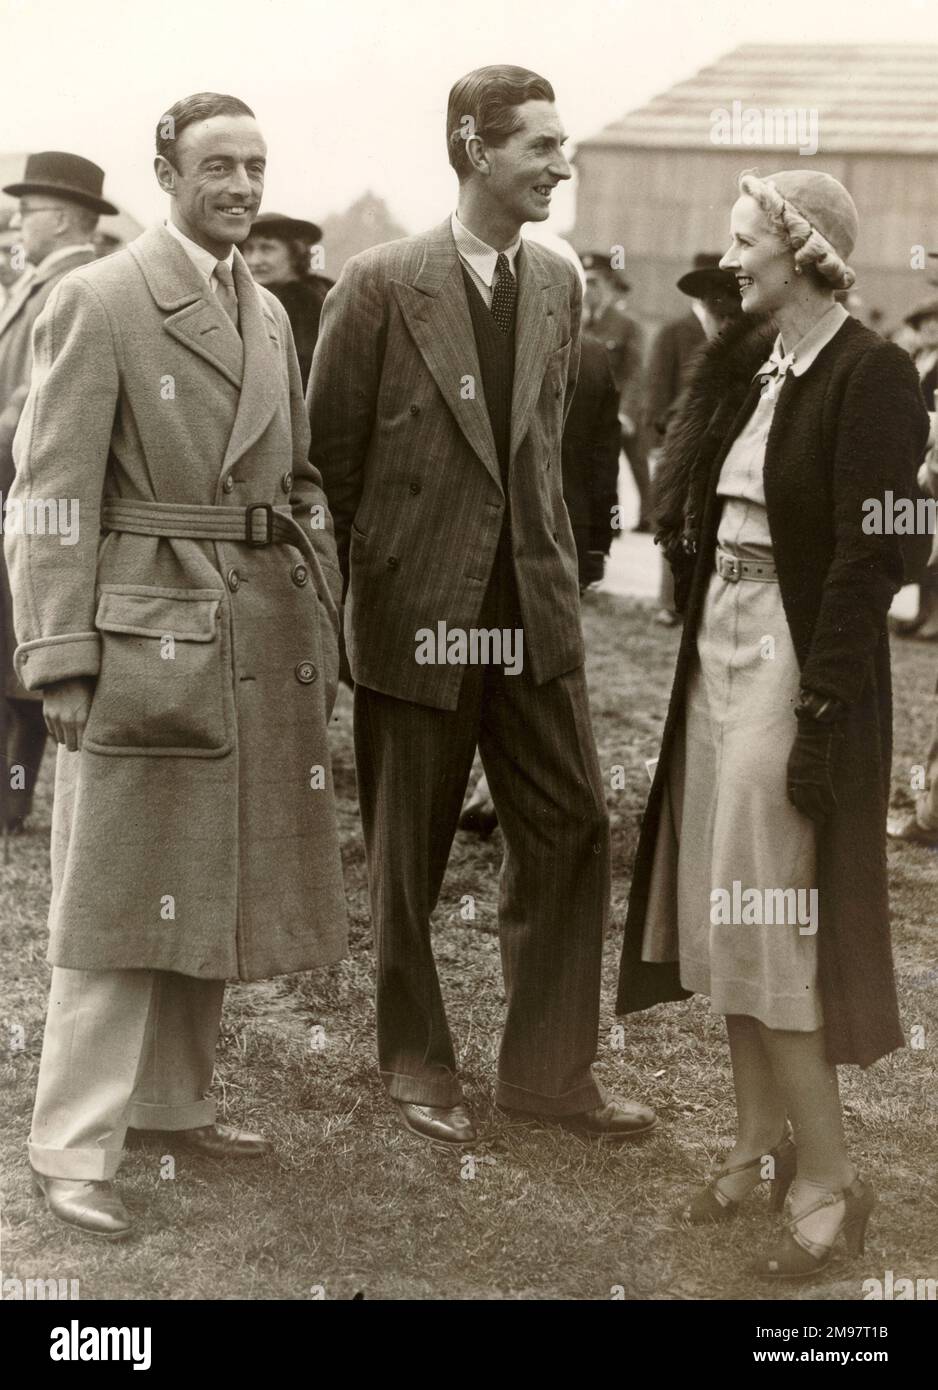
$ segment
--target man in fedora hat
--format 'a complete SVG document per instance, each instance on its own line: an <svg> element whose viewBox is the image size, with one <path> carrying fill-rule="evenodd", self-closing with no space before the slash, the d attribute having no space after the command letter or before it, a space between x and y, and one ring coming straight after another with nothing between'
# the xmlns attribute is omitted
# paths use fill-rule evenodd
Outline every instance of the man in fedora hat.
<svg viewBox="0 0 938 1390"><path fill-rule="evenodd" d="M243 249L245 259L255 279L277 297L286 309L292 329L304 390L307 384L313 355L318 337L322 305L334 281L310 269L311 249L321 241L322 231L317 225L309 221L271 212L260 214L255 220Z"/></svg>
<svg viewBox="0 0 938 1390"><path fill-rule="evenodd" d="M233 96L202 92L176 103L157 122L155 171L171 216L125 249L78 270L58 287L35 328L36 367L17 438L14 500L37 496L75 499L81 510L77 543L63 547L55 535L8 533L6 540L18 640L16 664L26 686L43 694L46 719L58 743L52 839L51 991L29 1148L34 1183L58 1219L103 1238L127 1236L132 1222L113 1184L128 1129L158 1133L159 1152L247 1160L270 1151L264 1138L217 1122L209 1092L226 978L255 979L335 962L345 954L346 913L327 733L338 677L337 634L341 584L329 514L318 475L308 461L309 434L289 325L280 302L255 284L239 252L262 197L267 147L250 107Z"/></svg>
<svg viewBox="0 0 938 1390"><path fill-rule="evenodd" d="M53 151L28 156L22 180L4 187L3 192L20 200L10 223L31 266L13 288L0 317L0 503L8 497L14 474L12 443L28 388L33 327L53 289L71 271L95 258L94 235L100 214L115 214L118 210L102 196L104 173L96 164L75 154ZM0 703L0 750L4 757L0 787L0 814L4 831L15 833L21 829L29 812L47 734L40 695L27 691L15 674L12 660L15 643L6 567L0 560L0 656L3 699Z"/></svg>
<svg viewBox="0 0 938 1390"><path fill-rule="evenodd" d="M641 328L627 310L626 295L631 287L623 272L612 267L609 255L601 252L586 252L581 257L585 278L583 334L599 340L606 350L614 382L619 393L619 412L622 448L628 461L639 496L639 516L635 531L650 530L650 479L647 455L643 440L641 415L643 353Z"/></svg>

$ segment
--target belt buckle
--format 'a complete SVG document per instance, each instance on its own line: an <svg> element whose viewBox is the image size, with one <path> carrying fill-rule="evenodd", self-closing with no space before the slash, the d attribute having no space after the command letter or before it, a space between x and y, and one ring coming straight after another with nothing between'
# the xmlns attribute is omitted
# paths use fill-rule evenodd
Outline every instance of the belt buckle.
<svg viewBox="0 0 938 1390"><path fill-rule="evenodd" d="M724 554L721 553L721 575L724 579L734 583L739 582L741 575L741 562L737 557Z"/></svg>
<svg viewBox="0 0 938 1390"><path fill-rule="evenodd" d="M263 548L273 543L274 514L272 504L249 504L245 510L245 540L248 545L254 548ZM261 539L255 539L253 532L253 516L256 511L261 511L265 513L267 520L267 532L265 537Z"/></svg>

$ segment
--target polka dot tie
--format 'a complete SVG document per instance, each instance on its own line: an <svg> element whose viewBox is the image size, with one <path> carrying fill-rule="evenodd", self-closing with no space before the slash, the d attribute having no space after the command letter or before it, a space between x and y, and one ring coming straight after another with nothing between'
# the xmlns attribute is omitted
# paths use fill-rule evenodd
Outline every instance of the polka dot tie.
<svg viewBox="0 0 938 1390"><path fill-rule="evenodd" d="M239 321L237 296L234 286L232 271L224 261L218 261L215 267L214 274L217 283L216 296L237 330Z"/></svg>
<svg viewBox="0 0 938 1390"><path fill-rule="evenodd" d="M497 326L502 333L508 334L513 326L517 287L515 279L510 269L507 258L503 253L499 253L496 266L496 276L493 286L491 312Z"/></svg>

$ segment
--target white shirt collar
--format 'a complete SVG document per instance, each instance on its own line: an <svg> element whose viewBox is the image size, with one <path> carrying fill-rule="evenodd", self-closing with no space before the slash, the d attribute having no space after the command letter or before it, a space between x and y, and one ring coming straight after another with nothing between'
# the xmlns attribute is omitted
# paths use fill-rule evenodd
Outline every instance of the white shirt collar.
<svg viewBox="0 0 938 1390"><path fill-rule="evenodd" d="M488 288L493 286L499 252L485 243L461 223L457 215L452 213L451 225L457 252ZM512 274L516 276L515 261L521 245L520 231L515 242L504 251Z"/></svg>
<svg viewBox="0 0 938 1390"><path fill-rule="evenodd" d="M781 334L776 338L770 359L763 366L758 374L775 369L777 364L786 363L786 370L790 370L795 377L800 376L808 370L824 347L831 341L850 316L841 303L835 301L799 341L788 355L784 354Z"/></svg>
<svg viewBox="0 0 938 1390"><path fill-rule="evenodd" d="M171 220L167 219L164 224L165 228L181 245L191 260L207 281L211 284L212 278L218 258L186 236ZM234 256L233 245L228 255L223 260L231 270Z"/></svg>
<svg viewBox="0 0 938 1390"><path fill-rule="evenodd" d="M70 258L81 252L89 252L93 255L96 251L92 242L74 244L56 249L43 258L34 270L37 275L63 260Z"/></svg>

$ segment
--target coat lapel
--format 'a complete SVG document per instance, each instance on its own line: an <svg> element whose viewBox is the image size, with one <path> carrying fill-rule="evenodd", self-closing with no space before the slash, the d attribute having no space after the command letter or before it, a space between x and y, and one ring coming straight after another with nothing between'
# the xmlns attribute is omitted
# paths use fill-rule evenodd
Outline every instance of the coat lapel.
<svg viewBox="0 0 938 1390"><path fill-rule="evenodd" d="M448 220L429 234L423 261L413 285L394 281L392 287L411 336L468 443L501 489L501 477L493 434L485 401L477 349L458 256ZM475 389L464 399L465 380L472 377Z"/></svg>
<svg viewBox="0 0 938 1390"><path fill-rule="evenodd" d="M516 330L515 366L512 403L511 438L511 456L513 460L527 432L533 410L542 388L547 354L556 344L556 323L567 295L567 288L562 282L556 281L539 260L537 248L525 242L520 260Z"/></svg>
<svg viewBox="0 0 938 1390"><path fill-rule="evenodd" d="M241 387L243 370L243 347L225 312L183 248L165 228L157 227L145 233L127 248L139 265L157 306L168 313L162 324L166 332L217 369L236 387Z"/></svg>
<svg viewBox="0 0 938 1390"><path fill-rule="evenodd" d="M276 408L279 393L283 385L280 361L280 330L274 316L263 301L244 260L236 249L233 264L233 275L238 301L240 330L243 347L243 375L238 406L223 464L224 472L254 444L268 424Z"/></svg>

